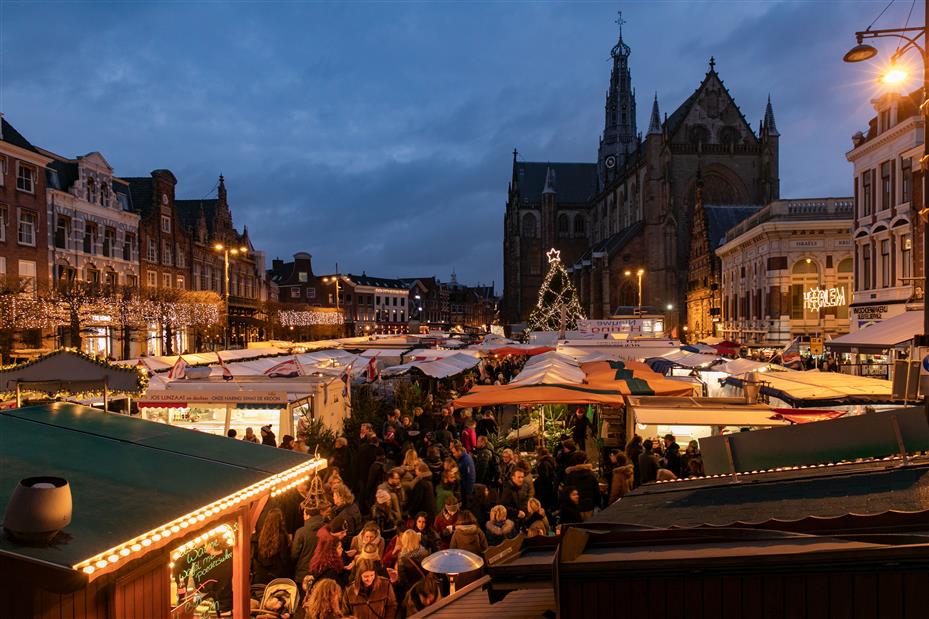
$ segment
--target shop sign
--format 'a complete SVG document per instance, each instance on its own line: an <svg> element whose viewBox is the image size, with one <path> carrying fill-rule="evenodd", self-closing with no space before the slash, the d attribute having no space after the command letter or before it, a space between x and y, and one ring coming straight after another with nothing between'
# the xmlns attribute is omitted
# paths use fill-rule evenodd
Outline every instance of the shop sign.
<svg viewBox="0 0 929 619"><path fill-rule="evenodd" d="M853 306L852 310L857 320L863 323L865 322L872 321L882 320L888 312L888 305L867 305L854 307Z"/></svg>
<svg viewBox="0 0 929 619"><path fill-rule="evenodd" d="M812 311L817 311L822 308L836 307L848 305L847 304L844 288L830 288L826 289L817 287L810 289L804 293L804 306Z"/></svg>
<svg viewBox="0 0 929 619"><path fill-rule="evenodd" d="M820 248L824 247L824 241L820 240L794 240L790 242L790 247L795 248L801 248L805 249L814 248Z"/></svg>
<svg viewBox="0 0 929 619"><path fill-rule="evenodd" d="M191 402L206 404L262 404L267 405L271 408L284 408L288 403L287 393L283 391L219 391L170 389L149 391L143 396L142 401L150 405L186 403Z"/></svg>

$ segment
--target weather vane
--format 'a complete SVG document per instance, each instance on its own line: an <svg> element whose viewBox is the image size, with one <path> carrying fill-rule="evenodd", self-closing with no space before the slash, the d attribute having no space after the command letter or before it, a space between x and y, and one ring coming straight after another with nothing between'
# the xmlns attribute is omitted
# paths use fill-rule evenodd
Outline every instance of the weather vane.
<svg viewBox="0 0 929 619"><path fill-rule="evenodd" d="M618 17L615 21L615 23L619 25L620 33L619 31L620 37L621 39L622 35L622 26L627 22L623 19L622 15L622 11L621 10L617 12L618 16Z"/></svg>

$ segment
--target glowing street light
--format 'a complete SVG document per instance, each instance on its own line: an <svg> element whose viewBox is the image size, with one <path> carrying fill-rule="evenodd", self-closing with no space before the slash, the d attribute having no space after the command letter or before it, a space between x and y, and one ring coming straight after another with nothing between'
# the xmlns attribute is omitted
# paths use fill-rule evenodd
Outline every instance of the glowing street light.
<svg viewBox="0 0 929 619"><path fill-rule="evenodd" d="M230 248L225 246L221 243L217 243L212 247L215 251L223 253L224 259L224 289L225 311L226 321L225 319L224 348L229 350L230 322L229 309L230 305L229 288L229 255L247 254L248 248L244 246L236 248Z"/></svg>

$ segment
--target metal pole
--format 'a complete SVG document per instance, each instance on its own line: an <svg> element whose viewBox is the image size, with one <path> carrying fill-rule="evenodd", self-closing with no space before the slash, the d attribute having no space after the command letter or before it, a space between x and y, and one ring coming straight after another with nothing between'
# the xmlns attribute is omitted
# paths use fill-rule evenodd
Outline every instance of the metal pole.
<svg viewBox="0 0 929 619"><path fill-rule="evenodd" d="M229 251L227 247L224 251L224 281L225 303L225 317L224 340L224 349L229 351L230 329L230 321L229 312L230 308L229 285Z"/></svg>
<svg viewBox="0 0 929 619"><path fill-rule="evenodd" d="M922 107L923 133L923 157L921 158L924 163L921 167L923 184L922 209L929 207L929 172L926 168L926 157L929 146L929 118L927 118L927 99L929 99L929 60L925 51L922 55L923 65L923 95L924 99ZM926 302L929 295L929 232L929 224L923 219L923 292L924 314L923 345L927 344L929 337L929 303ZM924 9L924 35L923 44L924 50L929 44L929 0L925 0ZM927 398L927 406L929 406L929 398Z"/></svg>

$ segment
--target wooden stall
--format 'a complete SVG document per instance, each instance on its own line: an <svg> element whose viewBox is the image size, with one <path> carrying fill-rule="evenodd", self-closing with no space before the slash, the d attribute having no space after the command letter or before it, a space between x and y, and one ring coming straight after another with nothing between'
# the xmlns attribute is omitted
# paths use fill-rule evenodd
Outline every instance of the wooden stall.
<svg viewBox="0 0 929 619"><path fill-rule="evenodd" d="M268 500L292 491L325 465L325 461L288 451L112 414L72 404L59 403L0 412L0 509L5 510L5 532L0 538L0 594L4 602L0 616L47 618L151 619L227 616L239 619L249 617L251 537L257 517ZM26 542L20 533L9 531L14 493L22 481L37 475L66 480L72 497L71 520L45 543Z"/></svg>

